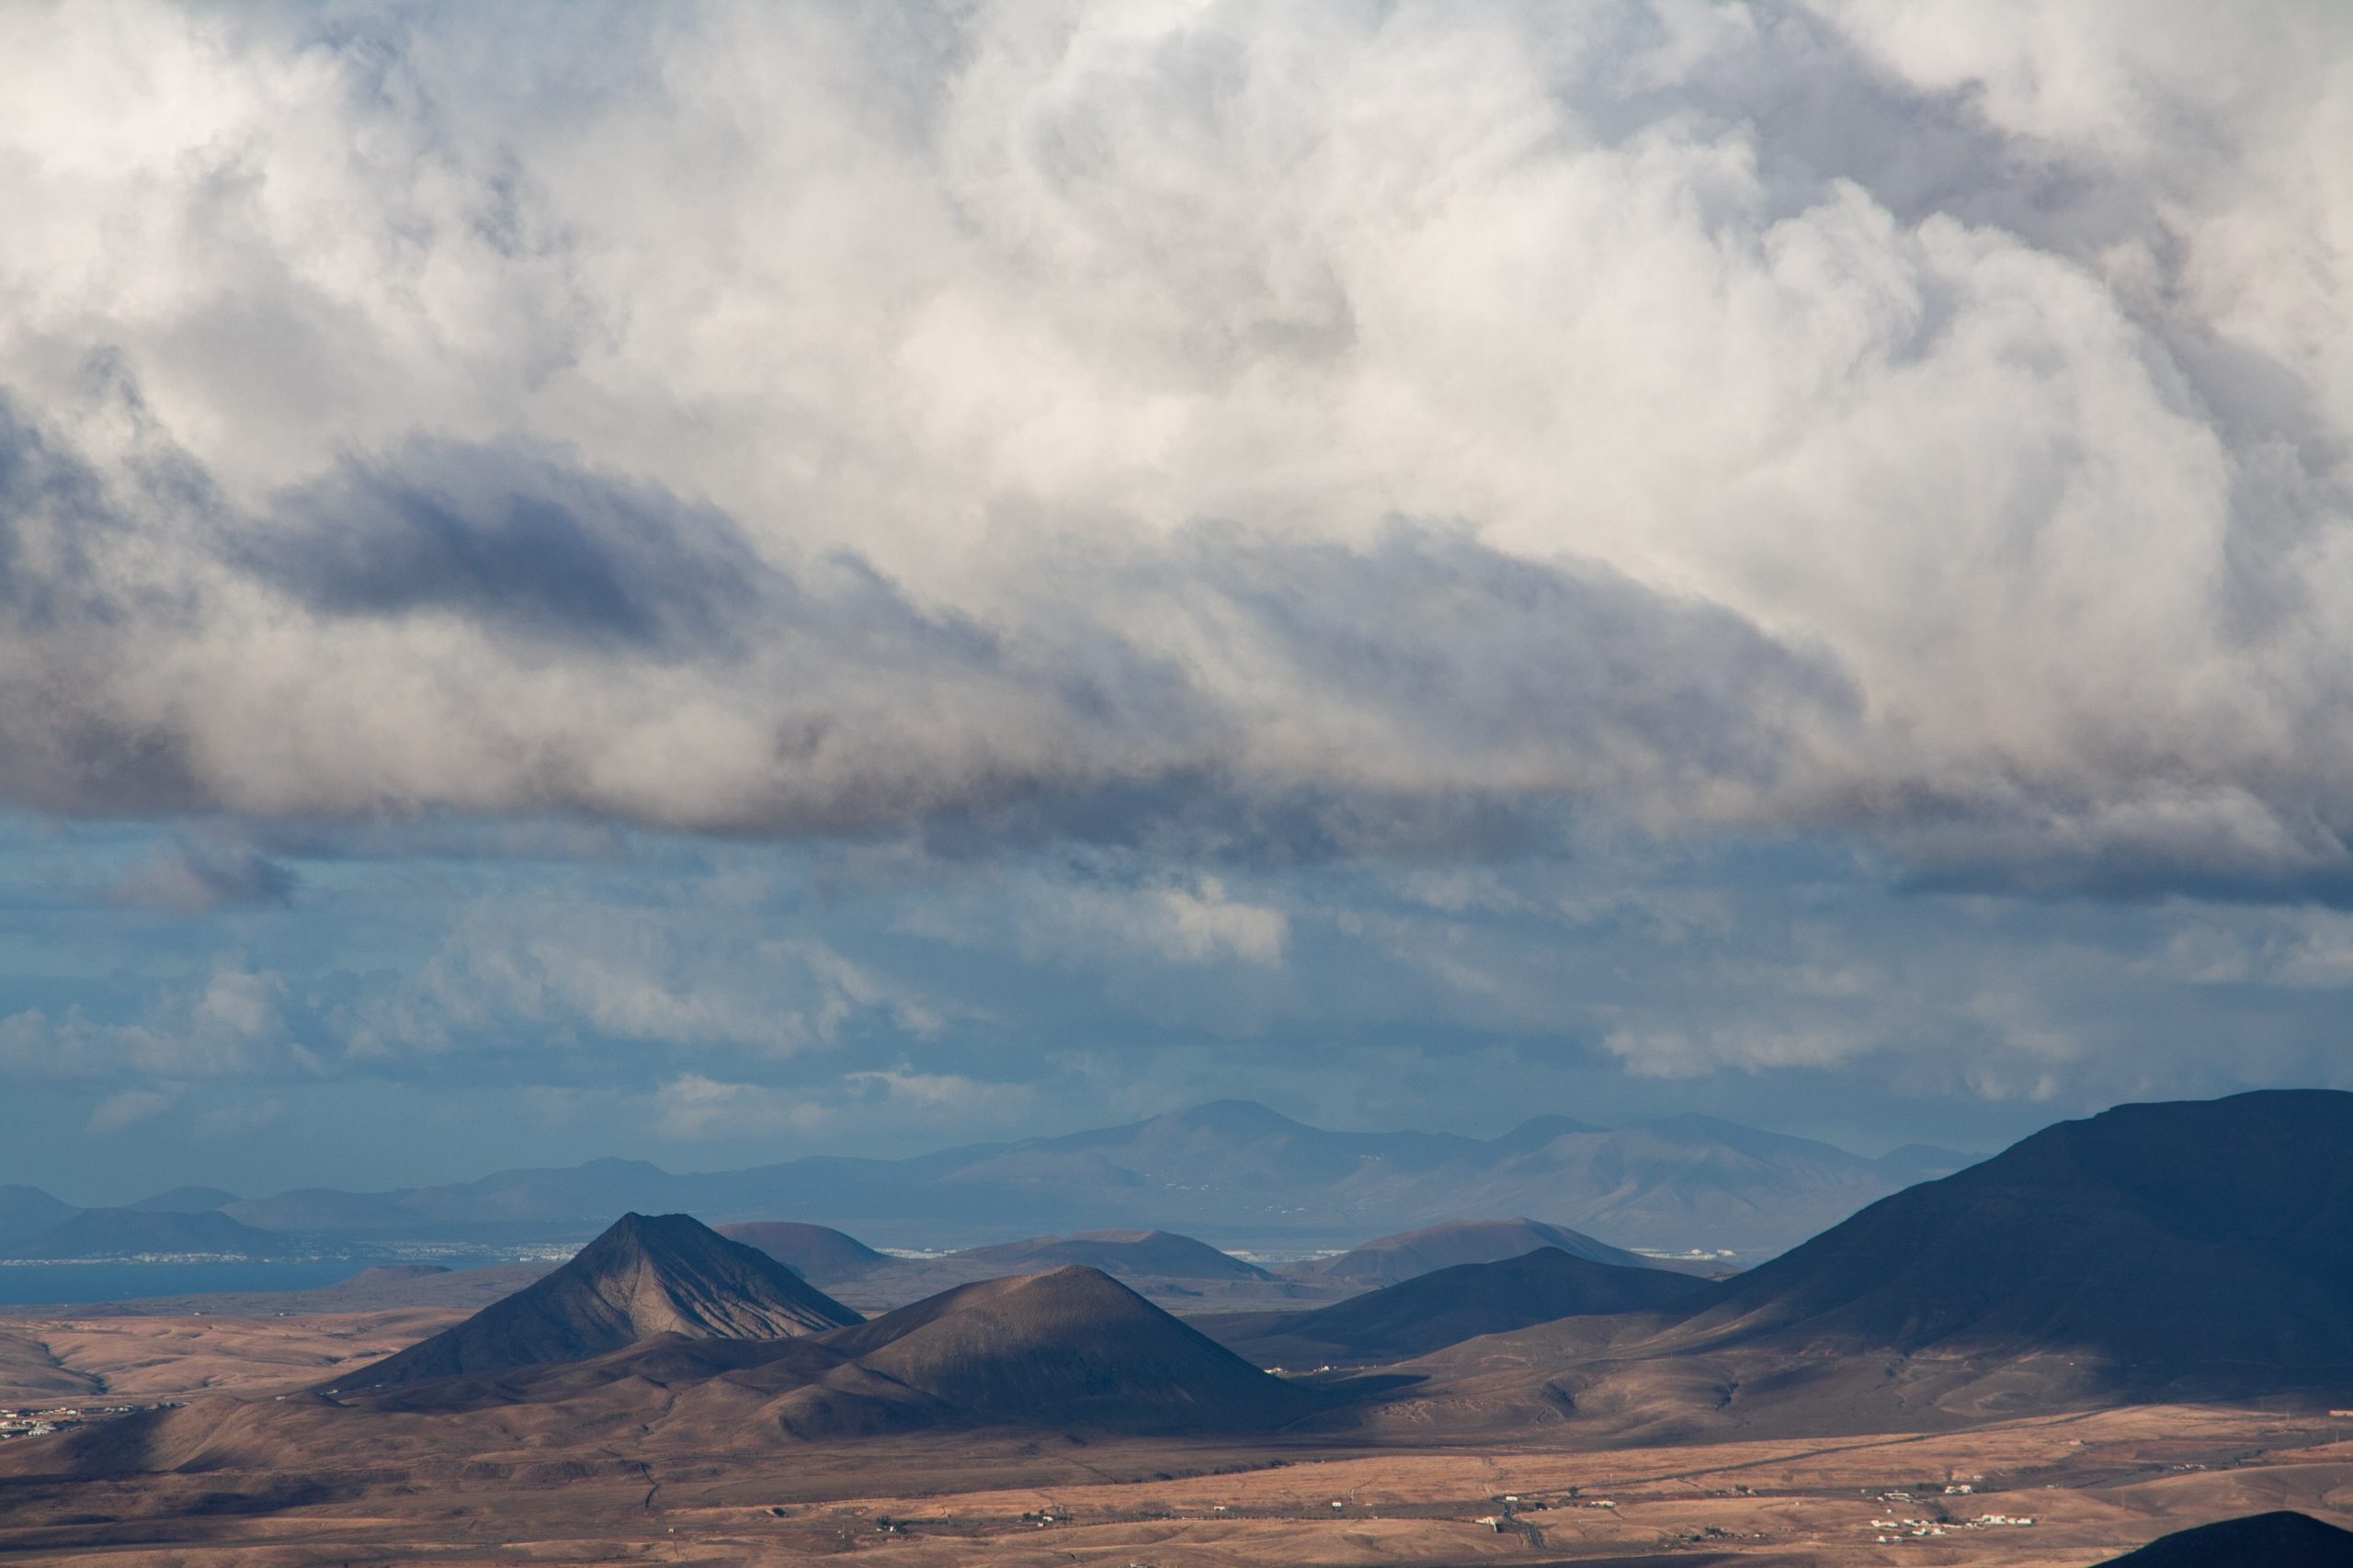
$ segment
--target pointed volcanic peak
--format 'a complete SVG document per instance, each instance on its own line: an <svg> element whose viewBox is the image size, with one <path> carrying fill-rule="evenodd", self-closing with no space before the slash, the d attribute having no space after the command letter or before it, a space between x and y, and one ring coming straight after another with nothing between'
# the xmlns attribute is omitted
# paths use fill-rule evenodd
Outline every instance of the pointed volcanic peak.
<svg viewBox="0 0 2353 1568"><path fill-rule="evenodd" d="M2169 1534L2137 1551L2109 1561L2104 1568L2343 1568L2353 1563L2353 1532L2295 1511L2282 1510L2222 1521Z"/></svg>
<svg viewBox="0 0 2353 1568"><path fill-rule="evenodd" d="M1378 1238L1340 1255L1296 1265L1284 1271L1295 1278L1323 1279L1376 1287L1397 1284L1442 1268L1517 1258L1540 1248L1553 1248L1574 1256L1622 1268L1651 1270L1649 1260L1565 1228L1522 1217L1505 1220L1457 1221Z"/></svg>
<svg viewBox="0 0 2353 1568"><path fill-rule="evenodd" d="M966 1250L951 1256L976 1262L1040 1270L1074 1264L1120 1277L1192 1279L1271 1279L1268 1272L1192 1238L1164 1231L1108 1230L1078 1233L1069 1237L1041 1237Z"/></svg>
<svg viewBox="0 0 2353 1568"><path fill-rule="evenodd" d="M892 1262L888 1256L871 1248L845 1233L824 1226L800 1222L766 1221L728 1224L718 1227L720 1235L762 1251L804 1278L820 1284L855 1279Z"/></svg>
<svg viewBox="0 0 2353 1568"><path fill-rule="evenodd" d="M1318 1408L1310 1396L1259 1370L1097 1270L1074 1266L963 1286L824 1338L824 1346L983 1425L1042 1425L1178 1434L1271 1429Z"/></svg>
<svg viewBox="0 0 2353 1568"><path fill-rule="evenodd" d="M859 1317L759 1250L726 1239L687 1215L651 1216L626 1214L563 1267L473 1316L382 1361L337 1379L330 1392L349 1392L447 1378L492 1375L530 1366L585 1359L665 1334L700 1339L773 1340L809 1335L859 1323Z"/></svg>
<svg viewBox="0 0 2353 1568"><path fill-rule="evenodd" d="M1466 1340L1572 1317L1644 1312L1674 1307L1711 1294L1717 1287L1686 1274L1593 1262L1547 1246L1518 1257L1445 1267L1316 1311L1228 1314L1196 1321L1207 1333L1259 1365L1304 1366L1379 1364L1415 1358Z"/></svg>
<svg viewBox="0 0 2353 1568"><path fill-rule="evenodd" d="M2353 1316L2343 1309L2353 1266L2353 1093L2268 1090L2213 1101L2133 1105L2049 1128L1976 1166L1884 1199L1795 1250L1729 1282L1719 1303L1686 1325L1684 1349L1755 1342L1779 1349L2086 1357L2111 1382L2146 1394L2314 1391L2353 1376Z"/></svg>

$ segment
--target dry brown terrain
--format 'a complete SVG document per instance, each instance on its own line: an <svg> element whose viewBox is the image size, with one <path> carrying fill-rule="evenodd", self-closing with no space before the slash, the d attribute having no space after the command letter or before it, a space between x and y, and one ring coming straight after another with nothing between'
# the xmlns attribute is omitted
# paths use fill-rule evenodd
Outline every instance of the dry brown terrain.
<svg viewBox="0 0 2353 1568"><path fill-rule="evenodd" d="M1386 1429L1374 1437L1209 1442L974 1434L800 1446L701 1426L691 1440L634 1444L625 1426L571 1431L552 1407L531 1418L402 1416L380 1451L256 1448L199 1473L112 1479L43 1479L63 1451L56 1438L0 1443L0 1560L215 1568L363 1562L793 1562L853 1555L900 1564L1385 1565L1389 1568L1642 1561L1677 1564L2001 1564L2007 1568L2081 1568L2175 1528L2279 1506L2353 1522L2353 1426L2250 1410L2163 1406L2028 1419L1939 1434L1730 1441L1661 1447L1584 1448L1575 1424L1485 1439ZM0 1329L1 1402L81 1379L125 1403L192 1398L184 1413L233 1432L268 1433L281 1391L313 1385L327 1369L441 1327L450 1309L304 1317L20 1319ZM1946 1534L1882 1543L1886 1519L1945 1520ZM1987 1512L2034 1517L2032 1527L1962 1527Z"/></svg>
<svg viewBox="0 0 2353 1568"><path fill-rule="evenodd" d="M21 1316L0 1319L0 1408L44 1404L59 1399L108 1396L112 1403L155 1403L209 1392L254 1392L313 1384L341 1366L373 1361L468 1316L460 1307L407 1307L377 1312L264 1317L223 1314Z"/></svg>

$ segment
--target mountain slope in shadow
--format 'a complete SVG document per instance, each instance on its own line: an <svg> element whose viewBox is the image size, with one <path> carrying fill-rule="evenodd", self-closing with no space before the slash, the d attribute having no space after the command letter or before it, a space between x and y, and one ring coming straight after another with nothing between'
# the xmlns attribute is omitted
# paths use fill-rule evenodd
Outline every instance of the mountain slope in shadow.
<svg viewBox="0 0 2353 1568"><path fill-rule="evenodd" d="M2353 1563L2353 1533L2296 1511L2281 1510L2217 1522L2169 1534L2123 1557L2110 1560L2104 1568L2346 1568Z"/></svg>
<svg viewBox="0 0 2353 1568"><path fill-rule="evenodd" d="M345 1393L456 1377L496 1374L540 1364L577 1361L667 1334L697 1339L774 1341L823 1332L860 1322L858 1316L763 1252L722 1237L687 1215L652 1217L627 1213L567 1264L449 1328L377 1363L337 1379L329 1392Z"/></svg>
<svg viewBox="0 0 2353 1568"><path fill-rule="evenodd" d="M2213 1101L2133 1105L2048 1128L1977 1166L1885 1199L1812 1241L1726 1283L1721 1299L1678 1335L1686 1349L1760 1341L1786 1350L2080 1354L2099 1358L2115 1376L2144 1392L2309 1388L2353 1365L2353 1093L2265 1090Z"/></svg>

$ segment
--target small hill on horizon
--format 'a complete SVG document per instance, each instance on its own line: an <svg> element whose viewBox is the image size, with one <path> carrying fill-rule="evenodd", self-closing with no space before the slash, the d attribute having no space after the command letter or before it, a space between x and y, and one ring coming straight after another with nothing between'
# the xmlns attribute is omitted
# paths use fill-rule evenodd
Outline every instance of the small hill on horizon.
<svg viewBox="0 0 2353 1568"><path fill-rule="evenodd" d="M843 1232L821 1225L789 1221L761 1221L720 1225L717 1233L764 1252L813 1283L823 1284L855 1279L893 1260Z"/></svg>
<svg viewBox="0 0 2353 1568"><path fill-rule="evenodd" d="M120 1207L135 1211L177 1213L198 1213L217 1210L242 1200L238 1194L218 1187L184 1184Z"/></svg>
<svg viewBox="0 0 2353 1568"><path fill-rule="evenodd" d="M17 1185L0 1185L0 1246L40 1233L81 1211L77 1208L38 1187Z"/></svg>
<svg viewBox="0 0 2353 1568"><path fill-rule="evenodd" d="M561 1267L447 1329L381 1361L337 1377L326 1392L343 1394L440 1379L502 1373L535 1365L582 1360L665 1334L694 1339L779 1340L858 1324L859 1317L759 1250L727 1239L686 1215L649 1217L630 1212Z"/></svg>
<svg viewBox="0 0 2353 1568"><path fill-rule="evenodd" d="M1653 1261L1565 1228L1521 1217L1503 1220L1453 1221L1374 1239L1336 1256L1288 1266L1281 1272L1291 1278L1337 1280L1374 1288L1395 1285L1433 1271L1464 1265L1498 1262L1522 1256L1540 1248L1553 1248L1574 1257L1623 1268L1655 1270Z"/></svg>
<svg viewBox="0 0 2353 1568"><path fill-rule="evenodd" d="M1471 1339L1571 1317L1643 1312L1673 1307L1718 1289L1688 1274L1592 1262L1548 1245L1514 1258L1444 1267L1324 1308L1303 1312L1216 1314L1195 1319L1195 1326L1259 1366L1313 1367L1379 1364L1414 1358Z"/></svg>
<svg viewBox="0 0 2353 1568"><path fill-rule="evenodd" d="M2168 1534L2125 1556L2109 1560L2098 1568L2345 1568L2353 1563L2353 1533L2300 1512L2280 1510L2225 1520Z"/></svg>
<svg viewBox="0 0 2353 1568"><path fill-rule="evenodd" d="M1106 1230L1077 1233L1066 1237L1047 1236L964 1250L948 1256L974 1262L1040 1269L1073 1265L1097 1269L1108 1275L1185 1279L1273 1279L1271 1273L1188 1236L1158 1230Z"/></svg>
<svg viewBox="0 0 2353 1568"><path fill-rule="evenodd" d="M7 1247L7 1256L24 1259L102 1260L155 1255L209 1255L269 1259L304 1252L304 1244L293 1237L244 1225L219 1211L183 1212L116 1208L84 1210Z"/></svg>

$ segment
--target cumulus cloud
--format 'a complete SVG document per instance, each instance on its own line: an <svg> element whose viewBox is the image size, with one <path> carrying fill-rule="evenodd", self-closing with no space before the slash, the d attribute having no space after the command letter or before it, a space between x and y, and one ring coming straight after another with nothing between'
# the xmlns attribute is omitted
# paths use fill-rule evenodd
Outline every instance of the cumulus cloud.
<svg viewBox="0 0 2353 1568"><path fill-rule="evenodd" d="M721 1049L779 1058L829 1047L859 1034L921 1039L938 1032L944 1020L912 987L882 979L811 934L745 937L734 917L713 922L694 910L574 907L551 898L488 899L465 910L415 972L336 1008L333 1022L354 1059L378 1061L452 1051L530 1050L551 1042L637 1041L687 1051Z"/></svg>
<svg viewBox="0 0 2353 1568"><path fill-rule="evenodd" d="M688 7L660 11L16 9L0 21L0 201L16 218L0 277L0 792L54 811L222 810L271 818L542 810L710 831L812 835L919 824L948 851L1037 835L1305 857L1527 845L1569 801L1659 827L1850 828L1947 885L2353 897L2352 732L2336 720L2353 699L2353 367L2341 349L2353 278L2353 17L2328 5L1617 4L1586 6Z"/></svg>
<svg viewBox="0 0 2353 1568"><path fill-rule="evenodd" d="M298 1039L282 1014L283 980L272 971L250 970L233 955L218 957L199 981L162 988L136 1019L117 1022L90 1017L78 1005L56 1015L33 1007L0 1018L0 1071L28 1082L165 1077L188 1079L232 1078L263 1072L302 1076L318 1070L318 1057Z"/></svg>
<svg viewBox="0 0 2353 1568"><path fill-rule="evenodd" d="M94 1108L86 1125L86 1131L93 1134L119 1133L158 1116L170 1108L176 1096L157 1089L126 1089L108 1096Z"/></svg>

